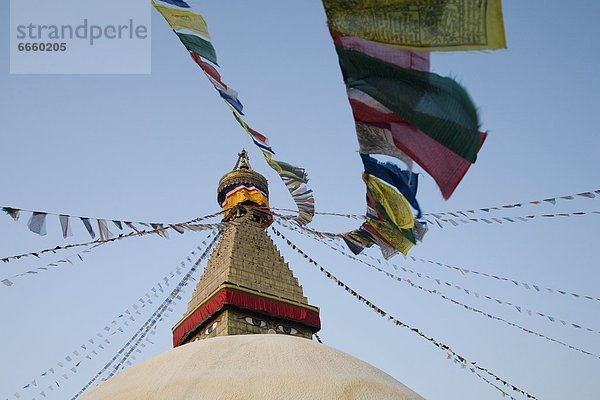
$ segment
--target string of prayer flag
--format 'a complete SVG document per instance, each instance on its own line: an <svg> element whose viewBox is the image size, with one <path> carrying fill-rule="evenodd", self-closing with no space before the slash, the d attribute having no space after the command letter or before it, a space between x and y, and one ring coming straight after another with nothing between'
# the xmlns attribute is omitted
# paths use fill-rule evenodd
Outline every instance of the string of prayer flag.
<svg viewBox="0 0 600 400"><path fill-rule="evenodd" d="M302 168L291 165L285 162L274 160L272 156L275 154L269 144L268 139L251 128L241 117L231 105L229 105L230 110L236 120L252 139L255 145L259 147L266 161L271 168L276 171L286 186L296 204L298 216L294 219L301 224L305 225L312 221L315 214L313 192L307 185L309 179L306 171Z"/></svg>
<svg viewBox="0 0 600 400"><path fill-rule="evenodd" d="M64 266L68 264L72 265L77 261L84 262L84 255L91 253L94 249L110 242L106 241L102 241L82 251L56 261L54 261L43 266L31 269L26 271L0 280L1 283L8 287L12 287L16 278L36 275L40 273L51 271ZM214 224L205 229L203 227L202 231L207 230L216 230L220 228L220 225ZM141 236L143 233L138 233L133 236Z"/></svg>
<svg viewBox="0 0 600 400"><path fill-rule="evenodd" d="M436 226L440 228L447 226L458 226L462 224L476 223L497 224L521 222L527 222L536 219L560 218L569 217L589 215L600 215L600 211L580 211L548 214L534 214L518 216L502 216L482 218L475 218L465 215L464 219L457 213L462 215L463 211L453 212L430 214L422 214L422 220L428 223L428 226ZM348 214L329 212L318 212L315 214L322 215L337 216L357 220L365 220L367 217L355 214ZM273 208L271 210L280 211L296 212L294 210ZM451 215L456 215L456 218L446 218L441 216L442 214ZM332 236L337 236L337 234L321 232L320 233ZM275 214L285 219L289 217L283 215Z"/></svg>
<svg viewBox="0 0 600 400"><path fill-rule="evenodd" d="M18 255L1 258L0 261L6 263L26 257L32 257L40 258L40 255L48 253L57 253L58 251L81 247L87 247L102 243L108 243L136 236L142 236L152 234L157 234L164 237L167 230L171 229L181 233L188 231L200 231L216 229L220 229L221 223L211 224L200 224L201 221L215 217L223 213L225 211L220 211L209 215L205 216L192 219L192 220L176 224L169 224L167 227L162 224L147 224L152 229L146 230L139 230L137 229L133 232L126 234L120 234L116 237L99 239L93 241L50 248L34 252L26 253ZM126 222L124 224L130 224Z"/></svg>
<svg viewBox="0 0 600 400"><path fill-rule="evenodd" d="M128 238L148 235L153 234L157 234L164 237L167 229L175 229L174 225L166 227L160 226L151 230L144 230L127 234L122 234L118 236L103 240L99 239L93 241L50 248L34 252L11 256L0 259L2 262L6 263L26 257L32 257L40 258L40 255L51 253L55 254L59 251L75 248L93 246L97 244L105 244ZM211 224L199 224L183 223L177 225L183 229L182 233L186 231L200 231L218 229L221 227L221 223Z"/></svg>
<svg viewBox="0 0 600 400"><path fill-rule="evenodd" d="M176 268L160 280L134 303L127 308L95 334L49 368L23 387L22 389L31 389L44 386L50 381L54 383L51 390L55 390L54 385L60 389L60 382L67 380L70 375L77 372L81 364L94 359L114 340L114 336L122 333L142 316L141 310L153 304L152 298L158 298L160 293L164 293L169 286L172 279L182 274L182 270L190 263L191 257L204 252L205 247L197 246ZM202 246L206 246L215 233L211 232L202 242ZM65 376L61 375L66 370Z"/></svg>
<svg viewBox="0 0 600 400"><path fill-rule="evenodd" d="M32 213L27 225L32 232L43 236L47 234L46 224L48 215L58 217L61 228L61 232L64 238L72 236L72 220L80 220L81 222L92 239L96 239L96 228L101 238L110 239L113 235L109 228L109 222L120 231L124 231L124 225L136 233L141 231L136 224L146 228L163 226L167 225L173 228L183 224L193 224L199 220L193 220L183 223L172 224L164 223L137 222L125 221L113 219L93 218L62 213L58 214L45 211L35 211L10 207L1 207L1 210L17 222L22 213ZM219 215L221 212L210 216L200 217L203 219ZM159 229L156 233L162 234Z"/></svg>
<svg viewBox="0 0 600 400"><path fill-rule="evenodd" d="M129 358L132 357L132 354L143 341L149 333L153 331L158 322L162 321L165 314L176 301L182 299L180 294L183 288L188 285L191 280L203 261L207 258L220 236L219 232L206 248L202 254L183 277L177 285L169 294L156 310L145 322L142 326L125 344L111 359L77 394L73 396L73 400L77 399L80 396L97 380L108 370L112 367L112 371L109 373L109 377L114 376L119 369L125 364L130 364Z"/></svg>
<svg viewBox="0 0 600 400"><path fill-rule="evenodd" d="M592 211L584 212L581 211L577 212L562 213L550 214L531 215L519 216L513 216L509 217L505 216L498 217L478 218L440 218L432 220L429 218L424 217L424 220L433 225L436 224L441 228L449 224L453 226L458 226L462 224L476 223L483 222L487 224L498 224L520 222L527 222L535 218L539 219L554 218L589 215L600 215L600 211Z"/></svg>
<svg viewBox="0 0 600 400"><path fill-rule="evenodd" d="M298 214L297 221L301 224L308 224L314 218L314 199L312 190L307 186L309 178L304 169L273 159L274 152L269 144L268 138L253 129L242 119L243 111L243 106L239 99L236 91L224 84L219 73L216 68L205 61L206 60L218 67L216 52L211 42L206 23L203 17L198 14L183 10L174 10L158 5L152 0L152 4L164 18L189 52L193 60L202 70L231 110L234 117L242 127L250 136L253 142L261 151L269 166L277 172L286 186L298 208ZM184 33L179 30L185 30L193 33ZM169 3L176 6L176 3Z"/></svg>
<svg viewBox="0 0 600 400"><path fill-rule="evenodd" d="M447 353L448 357L460 365L468 366L471 372L478 371L483 373L495 379L496 382L500 383L505 387L509 389L533 399L537 399L536 397L503 379L488 369L483 367L477 362L468 359L455 352L451 347L427 335L419 330L403 322L385 311L354 290L328 271L307 254L300 249L280 232L273 227L271 227L276 236L280 237L285 241L287 245L297 252L329 279L333 281L337 286L342 288L352 296L384 318L386 318L395 325L409 330L432 344ZM494 386L504 395L510 395L505 390Z"/></svg>
<svg viewBox="0 0 600 400"><path fill-rule="evenodd" d="M105 243L100 243L96 245L77 253L72 255L36 268L30 269L22 273L16 274L6 278L0 280L0 284L1 283L8 287L12 287L14 284L14 280L17 278L36 275L40 273L54 269L59 268L67 264L73 265L76 261L83 261L83 255L90 253L93 249Z"/></svg>
<svg viewBox="0 0 600 400"><path fill-rule="evenodd" d="M458 272L462 275L471 274L493 279L499 281L503 281L525 289L539 293L544 292L551 294L559 294L563 296L570 296L577 299L582 299L600 301L600 297L598 296L582 295L571 291L546 287L545 285L537 284L539 283L524 282L511 278L503 276L465 268L446 264L440 262L409 256L412 261L416 262L418 261L436 266L453 270Z"/></svg>
<svg viewBox="0 0 600 400"><path fill-rule="evenodd" d="M530 316L537 316L553 323L560 324L563 326L595 333L600 333L597 329L593 329L582 325L582 324L570 322L565 320L548 314L533 310L525 306L480 293L472 289L468 289L456 284L445 281L431 276L427 274L394 264L387 264L392 266L395 270L399 269L405 272L418 276L418 278L425 279L435 282L439 286L444 286L455 289L462 293L479 299L483 299L507 306L521 313L525 313ZM345 252L340 248L331 245L323 240L313 237L311 237L329 248L343 255L352 260L360 263L374 269L390 278L399 282L405 282L416 288L428 291L430 293L437 292L426 289L414 284L407 277L399 277L363 260ZM277 220L276 221L281 225L289 228L289 226ZM437 294L442 294L438 291ZM463 307L467 307L461 304Z"/></svg>
<svg viewBox="0 0 600 400"><path fill-rule="evenodd" d="M506 209L518 208L530 205L540 205L547 204L556 205L558 200L559 201L563 200L570 201L577 199L594 199L600 196L600 190L589 191L566 195L550 197L539 200L533 200L516 203L510 203L498 206L449 212L440 212L424 214L426 216L432 216L440 220L444 216L449 216L457 218L464 217L469 218L468 214L473 214L480 212L490 213L492 211L496 211Z"/></svg>
<svg viewBox="0 0 600 400"><path fill-rule="evenodd" d="M537 293L559 294L562 296L568 296L577 299L582 299L596 301L600 302L600 296L583 295L572 291L547 287L547 286L537 283L525 282L512 278L457 266L450 265L439 262L411 256L406 256L415 263L419 261L425 264L429 264L437 267L449 269L460 274L461 276L466 278L468 274L471 274L503 282L511 283L516 286ZM287 223L286 219L280 217L274 221L284 225L287 228L306 236L319 240L325 239L338 246L338 250L343 250L342 245L336 240L345 238L343 235L316 231L306 227L301 227ZM366 253L361 253L366 257L380 264L383 263L390 265L396 269L399 267L394 264L390 264L387 260L378 258Z"/></svg>
<svg viewBox="0 0 600 400"><path fill-rule="evenodd" d="M596 190L577 193L567 195L550 197L543 199L526 201L517 203L510 203L498 206L466 210L448 211L421 214L424 217L434 217L437 219L441 219L445 217L463 218L469 218L474 214L481 212L489 213L492 211L497 211L506 209L519 208L531 205L539 205L548 204L555 205L561 200L570 201L580 199L593 199L600 198L600 189ZM365 220L364 215L353 214L332 212L321 212L315 212L316 215L336 216L359 220ZM296 210L277 208L270 208L275 211L296 212ZM373 154L371 153L360 152L364 154ZM418 176L416 173L412 176Z"/></svg>
<svg viewBox="0 0 600 400"><path fill-rule="evenodd" d="M121 366L125 364L142 341L147 333L155 328L157 322L161 322L164 318L167 312L172 305L174 305L176 300L182 300L181 293L183 293L182 289L188 285L190 281L194 280L193 276L198 270L202 262L209 257L220 236L220 231L214 238L190 269L159 308L153 318L148 319L147 326L140 328L140 334L136 340L131 344L129 350L123 354L120 360L112 367L112 371L107 378L109 378L115 375Z"/></svg>

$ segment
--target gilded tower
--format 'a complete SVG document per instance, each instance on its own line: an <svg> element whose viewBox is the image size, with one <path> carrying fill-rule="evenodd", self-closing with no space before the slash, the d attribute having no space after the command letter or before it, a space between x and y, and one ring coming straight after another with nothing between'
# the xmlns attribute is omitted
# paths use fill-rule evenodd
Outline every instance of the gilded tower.
<svg viewBox="0 0 600 400"><path fill-rule="evenodd" d="M220 239L194 292L182 320L172 328L174 347L194 341L219 336L254 334L283 334L310 339L320 328L319 309L309 304L298 281L266 232L272 221L268 200L268 186L266 178L251 169L247 153L242 150L233 169L220 180L217 193L218 202L223 209L223 220L224 226Z"/></svg>

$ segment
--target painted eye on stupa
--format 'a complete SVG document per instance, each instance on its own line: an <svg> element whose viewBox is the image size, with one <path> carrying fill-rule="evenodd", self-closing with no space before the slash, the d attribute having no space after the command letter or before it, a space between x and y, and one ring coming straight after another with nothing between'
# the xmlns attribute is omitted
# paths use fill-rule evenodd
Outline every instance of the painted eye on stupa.
<svg viewBox="0 0 600 400"><path fill-rule="evenodd" d="M281 332L288 335L295 335L299 332L294 328L291 327L280 325L277 327L280 332Z"/></svg>
<svg viewBox="0 0 600 400"><path fill-rule="evenodd" d="M262 328L267 326L267 324L265 321L255 318L250 317L246 317L245 320L247 323L253 325L257 327L261 327Z"/></svg>
<svg viewBox="0 0 600 400"><path fill-rule="evenodd" d="M217 324L217 322L214 322L211 326L206 329L205 334L208 335L212 333L216 328Z"/></svg>

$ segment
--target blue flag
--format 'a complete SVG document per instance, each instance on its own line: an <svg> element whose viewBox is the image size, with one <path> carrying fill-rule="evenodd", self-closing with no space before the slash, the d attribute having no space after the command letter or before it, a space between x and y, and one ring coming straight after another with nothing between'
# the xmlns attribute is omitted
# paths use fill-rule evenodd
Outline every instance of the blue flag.
<svg viewBox="0 0 600 400"><path fill-rule="evenodd" d="M397 166L389 162L383 163L376 160L368 155L360 154L366 173L382 180L398 189L398 190L418 213L417 218L420 218L422 213L419 205L416 199L416 195L418 186L418 175L401 169Z"/></svg>
<svg viewBox="0 0 600 400"><path fill-rule="evenodd" d="M181 0L158 0L172 5L174 5L183 8L190 8L190 7L185 1Z"/></svg>

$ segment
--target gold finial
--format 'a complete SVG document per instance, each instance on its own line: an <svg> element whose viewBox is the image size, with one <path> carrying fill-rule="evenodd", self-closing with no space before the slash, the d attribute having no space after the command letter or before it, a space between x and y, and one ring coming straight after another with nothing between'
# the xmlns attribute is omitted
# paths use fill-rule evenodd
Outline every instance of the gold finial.
<svg viewBox="0 0 600 400"><path fill-rule="evenodd" d="M233 186L238 186L249 185L254 186L264 194L266 199L265 204L268 199L268 183L265 177L252 169L250 165L248 153L244 148L238 155L238 158L232 171L229 172L223 176L219 182L217 193L217 201L222 206L227 197L227 193L231 191Z"/></svg>
<svg viewBox="0 0 600 400"><path fill-rule="evenodd" d="M249 156L246 150L244 149L239 153L238 154L238 159L234 167L234 170L241 169L246 169L251 170L251 168L249 160Z"/></svg>

